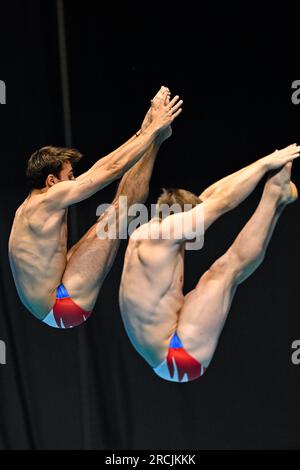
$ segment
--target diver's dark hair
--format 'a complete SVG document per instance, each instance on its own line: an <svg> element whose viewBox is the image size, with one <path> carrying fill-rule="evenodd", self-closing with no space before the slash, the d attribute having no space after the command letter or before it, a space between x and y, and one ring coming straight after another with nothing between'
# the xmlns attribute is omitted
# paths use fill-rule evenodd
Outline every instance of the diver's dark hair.
<svg viewBox="0 0 300 470"><path fill-rule="evenodd" d="M65 162L70 162L72 166L82 158L82 154L77 149L61 147L47 146L38 150L32 154L27 163L26 176L28 186L30 190L35 189L42 189L45 185L46 180L48 175L52 174L58 178Z"/></svg>

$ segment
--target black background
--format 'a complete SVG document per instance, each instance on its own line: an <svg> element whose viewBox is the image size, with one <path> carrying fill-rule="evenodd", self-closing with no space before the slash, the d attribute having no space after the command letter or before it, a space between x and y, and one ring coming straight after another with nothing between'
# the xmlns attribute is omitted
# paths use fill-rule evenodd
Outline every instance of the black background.
<svg viewBox="0 0 300 470"><path fill-rule="evenodd" d="M300 368L291 363L291 343L300 337L299 290L299 202L287 208L278 224L263 265L238 291L210 368L202 379L188 384L170 384L156 376L129 343L122 325L118 305L118 290L126 242L122 247L102 290L92 317L85 325L72 331L57 331L41 324L25 310L17 296L8 264L7 243L15 209L26 195L24 172L27 157L36 149L47 144L64 145L57 29L56 1L19 1L1 3L1 41L0 78L7 84L7 104L0 108L0 224L1 231L0 302L0 338L7 343L7 365L0 367L0 449L271 449L300 447L299 410ZM151 98L162 84L184 99L184 112L174 125L174 136L161 149L153 175L148 203L154 203L161 187L183 187L198 193L215 180L278 148L300 140L300 108L291 103L291 83L300 78L298 21L295 12L270 11L266 14L259 10L218 8L215 4L210 10L190 2L179 4L155 3L113 5L110 10L99 2L66 0L65 8L72 118L73 142L85 155L80 171L119 145L138 130ZM208 231L203 251L187 253L185 291L191 289L205 269L226 250L255 208L261 194L262 184L240 207L220 220ZM79 236L94 222L97 204L112 200L116 184L77 206ZM293 179L299 185L299 162L295 162Z"/></svg>

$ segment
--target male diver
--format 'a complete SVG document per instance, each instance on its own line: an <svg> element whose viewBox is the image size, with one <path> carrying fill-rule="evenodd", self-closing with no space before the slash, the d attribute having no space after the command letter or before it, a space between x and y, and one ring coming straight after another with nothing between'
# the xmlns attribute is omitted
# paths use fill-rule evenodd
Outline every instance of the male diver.
<svg viewBox="0 0 300 470"><path fill-rule="evenodd" d="M73 172L73 166L82 156L76 149L61 148L49 146L36 151L29 159L27 169L27 177L30 187L30 194L16 211L9 242L9 255L11 267L17 290L22 302L33 315L50 326L58 328L71 328L81 324L90 317L102 284L114 261L119 245L119 239L104 238L97 237L97 223L67 252L67 213L68 207L88 198L115 180L122 178L112 204L119 216L118 221L120 225L127 223L127 214L119 214L119 196L126 196L129 205L146 200L148 193L149 182L158 150L163 141L171 135L170 125L181 112L182 101L176 95L171 101L169 88L162 87L155 97L139 131L127 142L105 157L100 159L86 172L75 178ZM107 211L100 218L103 224L108 216Z"/></svg>
<svg viewBox="0 0 300 470"><path fill-rule="evenodd" d="M186 382L199 378L210 364L234 296L238 286L250 276L262 262L279 216L287 205L297 198L297 188L290 180L292 161L299 156L300 147L294 144L277 151L222 179L205 190L199 197L183 189L165 190L157 201L156 214L147 224L142 225L133 232L128 243L120 289L120 307L125 328L129 338L137 351L161 378L176 382ZM183 294L185 245L192 237L200 235L222 215L239 205L254 189L263 176L269 172L260 203L255 212L230 247L202 276L194 289L185 296ZM169 207L170 211L164 216L163 206ZM190 204L190 210L184 211L184 204ZM174 208L175 203L181 209L177 212ZM189 230L181 229L188 226Z"/></svg>

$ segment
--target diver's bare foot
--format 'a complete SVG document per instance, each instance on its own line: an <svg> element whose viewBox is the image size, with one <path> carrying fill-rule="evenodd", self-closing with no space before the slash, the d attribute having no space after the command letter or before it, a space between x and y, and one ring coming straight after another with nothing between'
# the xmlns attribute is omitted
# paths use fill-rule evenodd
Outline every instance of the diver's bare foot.
<svg viewBox="0 0 300 470"><path fill-rule="evenodd" d="M296 185L290 180L291 176L292 162L288 162L290 163L285 164L280 170L275 170L269 178L266 184L269 190L278 195L278 202L280 206L284 206L293 202L298 198L298 191Z"/></svg>

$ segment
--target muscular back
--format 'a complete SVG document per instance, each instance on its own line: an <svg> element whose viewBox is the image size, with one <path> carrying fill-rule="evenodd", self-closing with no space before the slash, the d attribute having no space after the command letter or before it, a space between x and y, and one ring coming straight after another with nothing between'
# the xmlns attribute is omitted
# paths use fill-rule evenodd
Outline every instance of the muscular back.
<svg viewBox="0 0 300 470"><path fill-rule="evenodd" d="M161 344L168 338L161 338L160 334L164 329L159 328L159 323L169 319L171 324L177 321L175 313L181 309L183 302L183 295L182 290L184 269L183 246L172 244L167 240L144 240L142 234L145 226L138 229L130 239L126 253L120 291L120 303L121 311L126 330L136 349L143 353L144 347L151 337L151 344ZM151 222L147 225L159 222ZM143 348L138 347L143 344Z"/></svg>
<svg viewBox="0 0 300 470"><path fill-rule="evenodd" d="M42 318L51 310L56 288L60 283L66 262L67 244L67 209L59 210L50 214L45 207L45 197L43 193L37 195L29 196L17 210L15 216L9 240L9 256L12 270L17 289L21 299L25 306L35 315Z"/></svg>

